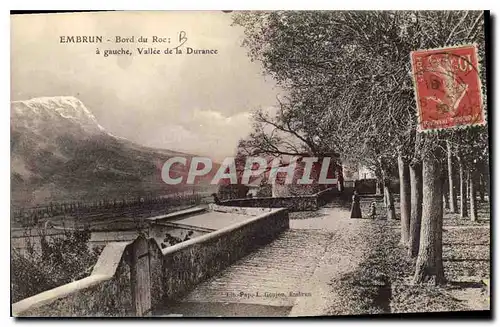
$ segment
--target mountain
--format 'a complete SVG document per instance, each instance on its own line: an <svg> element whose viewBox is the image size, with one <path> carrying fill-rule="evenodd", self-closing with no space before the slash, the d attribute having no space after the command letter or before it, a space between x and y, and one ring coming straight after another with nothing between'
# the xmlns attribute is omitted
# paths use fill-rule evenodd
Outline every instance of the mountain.
<svg viewBox="0 0 500 327"><path fill-rule="evenodd" d="M111 199L151 194L157 195L192 190L192 186L174 186L165 184L161 179L161 167L169 157L180 156L190 159L195 155L168 150L146 147L108 133L97 121L93 114L75 96L34 98L30 100L11 102L11 201L14 206L31 206L45 204L51 201L59 202L74 201L90 201L105 198ZM181 166L176 173L185 176L188 168ZM200 181L201 185L209 185L207 178Z"/></svg>

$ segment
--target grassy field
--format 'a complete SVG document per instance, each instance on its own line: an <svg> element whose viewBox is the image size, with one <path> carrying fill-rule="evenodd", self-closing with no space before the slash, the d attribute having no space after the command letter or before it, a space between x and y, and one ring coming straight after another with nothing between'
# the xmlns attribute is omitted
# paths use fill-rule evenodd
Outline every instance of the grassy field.
<svg viewBox="0 0 500 327"><path fill-rule="evenodd" d="M436 287L432 282L422 285L414 285L412 281L416 259L409 258L405 248L399 244L400 236L400 221L388 221L379 216L374 221L376 232L369 236L373 245L365 260L357 271L332 284L343 294L345 300L343 314L403 313L410 312L440 312L482 310L490 310L489 293L490 265L490 202L479 203L478 221L472 222L446 210L443 229L443 262L447 284ZM368 212L368 204L364 204L363 213ZM378 201L377 208L384 206ZM397 212L399 217L399 209L396 205Z"/></svg>

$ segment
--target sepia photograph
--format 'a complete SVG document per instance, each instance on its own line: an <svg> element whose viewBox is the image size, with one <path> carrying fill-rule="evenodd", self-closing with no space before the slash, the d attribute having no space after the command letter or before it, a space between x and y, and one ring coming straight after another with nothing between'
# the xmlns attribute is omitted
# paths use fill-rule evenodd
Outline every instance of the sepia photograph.
<svg viewBox="0 0 500 327"><path fill-rule="evenodd" d="M217 10L211 11L132 11L10 12L10 264L11 316L19 319L29 317L197 318L266 317L394 318L457 317L491 318L491 186L489 100L491 48L490 11L440 10L287 10L258 11Z"/></svg>

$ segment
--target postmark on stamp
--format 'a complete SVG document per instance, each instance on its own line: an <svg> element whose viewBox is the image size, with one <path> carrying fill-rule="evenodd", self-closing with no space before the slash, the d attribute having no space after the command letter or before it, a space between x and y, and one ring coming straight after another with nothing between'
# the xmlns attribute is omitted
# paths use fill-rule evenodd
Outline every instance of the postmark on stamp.
<svg viewBox="0 0 500 327"><path fill-rule="evenodd" d="M411 52L412 69L417 106L418 122L418 132L482 125L486 124L481 89L481 82L479 73L477 49L475 45L466 45L462 46L434 49L420 50Z"/></svg>

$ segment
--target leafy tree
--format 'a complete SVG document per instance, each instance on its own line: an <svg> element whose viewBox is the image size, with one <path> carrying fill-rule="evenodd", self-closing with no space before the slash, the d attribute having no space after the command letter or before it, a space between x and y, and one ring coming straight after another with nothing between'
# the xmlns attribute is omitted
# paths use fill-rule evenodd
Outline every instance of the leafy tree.
<svg viewBox="0 0 500 327"><path fill-rule="evenodd" d="M243 27L245 32L244 46L248 49L250 58L261 61L265 73L270 75L288 92L287 99L278 102L280 107L274 118L258 111L255 118L255 130L247 142L251 146L265 153L286 154L302 152L311 153L340 153L343 159L356 160L376 167L384 180L384 190L389 219L396 217L387 177L390 168L399 165L402 200L402 242L409 246L411 255L419 254L414 281L419 282L434 276L437 282L443 282L442 255L442 237L443 195L441 174L447 133L418 135L416 131L416 110L411 75L410 51L473 42L479 43L480 53L484 53L483 16L482 12L447 11L349 12L345 11L329 12L295 12L279 11L275 12L247 12L234 14L234 23Z"/></svg>

